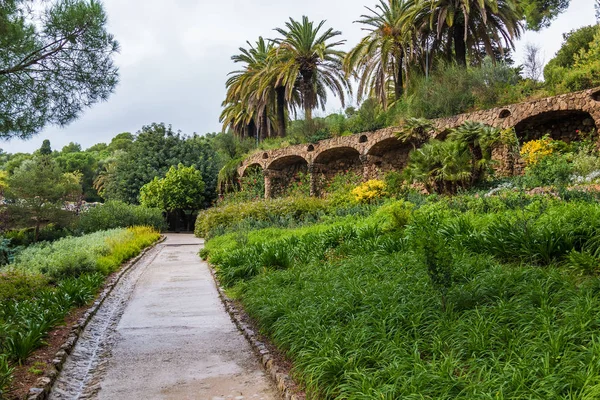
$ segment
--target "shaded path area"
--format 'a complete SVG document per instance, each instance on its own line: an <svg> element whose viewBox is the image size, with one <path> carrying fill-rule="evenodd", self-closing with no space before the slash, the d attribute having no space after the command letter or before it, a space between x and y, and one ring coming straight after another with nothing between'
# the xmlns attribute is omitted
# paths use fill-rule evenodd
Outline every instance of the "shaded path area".
<svg viewBox="0 0 600 400"><path fill-rule="evenodd" d="M213 400L238 399L279 399L274 386L265 374L245 339L237 330L222 306L207 265L197 255L203 242L192 235L174 234L168 235L167 240L148 253L124 276L86 328L65 366L51 393L50 399L208 399Z"/></svg>

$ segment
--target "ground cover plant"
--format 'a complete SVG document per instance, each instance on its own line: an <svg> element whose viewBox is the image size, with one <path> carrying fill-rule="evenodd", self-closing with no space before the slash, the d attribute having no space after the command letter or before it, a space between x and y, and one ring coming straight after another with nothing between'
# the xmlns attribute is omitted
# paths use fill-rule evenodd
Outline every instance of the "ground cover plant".
<svg viewBox="0 0 600 400"><path fill-rule="evenodd" d="M553 194L535 195L513 189L502 189L489 196L461 195L450 197L431 196L424 201L384 200L359 216L336 218L292 229L279 228L233 230L209 240L202 254L216 267L220 280L242 303L264 333L293 360L293 376L306 387L309 398L395 399L402 398L469 399L591 399L600 396L598 326L600 314L600 294L597 277L600 270L600 205L592 198L562 199Z"/></svg>
<svg viewBox="0 0 600 400"><path fill-rule="evenodd" d="M10 386L12 372L17 365L21 365L33 351L42 346L49 331L63 322L66 315L74 308L86 305L95 297L98 290L103 284L106 276L117 269L123 262L135 256L144 248L155 242L159 237L159 233L151 227L132 227L102 231L78 237L66 237L50 243L40 243L29 246L19 253L10 264L0 269L0 399Z"/></svg>

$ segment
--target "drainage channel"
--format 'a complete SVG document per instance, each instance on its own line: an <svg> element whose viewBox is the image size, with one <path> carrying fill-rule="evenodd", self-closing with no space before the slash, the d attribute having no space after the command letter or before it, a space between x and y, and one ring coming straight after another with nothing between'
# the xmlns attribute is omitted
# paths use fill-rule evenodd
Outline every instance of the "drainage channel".
<svg viewBox="0 0 600 400"><path fill-rule="evenodd" d="M95 397L100 388L100 384L107 361L110 357L110 351L115 341L116 328L121 318L137 282L145 270L161 251L164 245L158 245L149 252L124 274L84 329L75 346L64 365L49 395L49 400L65 400L90 399Z"/></svg>

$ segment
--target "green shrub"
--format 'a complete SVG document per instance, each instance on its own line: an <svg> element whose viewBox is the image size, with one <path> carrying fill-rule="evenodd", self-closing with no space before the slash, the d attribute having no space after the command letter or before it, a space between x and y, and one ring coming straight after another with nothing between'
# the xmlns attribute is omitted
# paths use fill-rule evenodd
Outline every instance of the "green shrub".
<svg viewBox="0 0 600 400"><path fill-rule="evenodd" d="M35 236L35 232L34 228L23 228L25 229L7 231L3 233L4 238L10 240L10 246L12 247L27 246L34 243ZM42 242L45 241L51 242L70 235L73 233L68 229L63 227L59 227L53 224L48 224L40 229L38 241Z"/></svg>
<svg viewBox="0 0 600 400"><path fill-rule="evenodd" d="M213 237L218 233L222 234L238 225L244 221L257 221L268 222L267 226L284 226L308 218L316 218L328 208L328 202L322 199L309 197L302 197L298 198L284 198L243 203L226 204L222 206L201 211L196 219L195 236L208 238Z"/></svg>
<svg viewBox="0 0 600 400"><path fill-rule="evenodd" d="M527 167L522 181L525 186L531 188L546 186L564 186L570 183L574 171L573 164L568 161L567 156L560 154L552 154L543 158L538 162Z"/></svg>
<svg viewBox="0 0 600 400"><path fill-rule="evenodd" d="M132 205L119 201L109 201L104 204L94 207L81 214L77 225L79 230L84 233L92 233L98 231L135 226L150 226L159 231L165 230L166 225L161 209Z"/></svg>
<svg viewBox="0 0 600 400"><path fill-rule="evenodd" d="M110 273L123 262L137 254L142 249L158 239L159 234L151 228L136 227L127 229L115 229L97 232L79 237L64 238L49 244L32 245L22 251L16 258L15 263L8 266L9 270L20 271L26 273L43 274L53 280L58 280L101 271L105 273Z"/></svg>
<svg viewBox="0 0 600 400"><path fill-rule="evenodd" d="M14 271L0 273L0 302L11 299L16 300L20 300L33 297L38 292L48 284L48 280L44 275L38 274L32 274Z"/></svg>
<svg viewBox="0 0 600 400"><path fill-rule="evenodd" d="M412 212L414 208L414 204L401 200L400 200L382 205L374 214L374 218L380 222L382 231L394 231L402 229L410 222L412 216Z"/></svg>

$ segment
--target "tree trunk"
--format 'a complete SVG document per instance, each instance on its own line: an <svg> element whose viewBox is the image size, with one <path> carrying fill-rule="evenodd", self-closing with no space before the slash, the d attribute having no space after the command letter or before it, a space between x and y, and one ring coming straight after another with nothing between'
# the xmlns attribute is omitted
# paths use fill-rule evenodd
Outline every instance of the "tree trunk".
<svg viewBox="0 0 600 400"><path fill-rule="evenodd" d="M256 136L256 125L253 119L251 119L247 127L248 131L248 137L255 138Z"/></svg>
<svg viewBox="0 0 600 400"><path fill-rule="evenodd" d="M37 243L39 239L40 223L39 219L36 219L36 222L34 234L34 243Z"/></svg>
<svg viewBox="0 0 600 400"><path fill-rule="evenodd" d="M286 118L285 111L286 107L285 94L285 87L281 86L276 88L277 104L277 110L278 130L277 135L280 137L286 137Z"/></svg>
<svg viewBox="0 0 600 400"><path fill-rule="evenodd" d="M471 155L472 160L471 173L471 184L475 184L480 180L482 173L482 168L477 166L477 162L483 158L483 154L481 148L474 144L469 144L469 148Z"/></svg>
<svg viewBox="0 0 600 400"><path fill-rule="evenodd" d="M268 119L266 113L262 113L264 114L260 116L259 128L259 132L260 140L264 140L268 135L267 125L267 121Z"/></svg>
<svg viewBox="0 0 600 400"><path fill-rule="evenodd" d="M403 53L401 52L399 57L398 58L398 64L396 69L395 86L395 100L400 100L403 94Z"/></svg>
<svg viewBox="0 0 600 400"><path fill-rule="evenodd" d="M454 46L456 61L459 66L466 68L466 52L465 33L464 31L465 27L463 22L457 22L454 26L453 30L454 42Z"/></svg>
<svg viewBox="0 0 600 400"><path fill-rule="evenodd" d="M312 70L301 70L302 80L302 90L303 104L305 115L305 119L309 124L312 123L313 95L314 97L312 84L313 72Z"/></svg>

